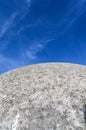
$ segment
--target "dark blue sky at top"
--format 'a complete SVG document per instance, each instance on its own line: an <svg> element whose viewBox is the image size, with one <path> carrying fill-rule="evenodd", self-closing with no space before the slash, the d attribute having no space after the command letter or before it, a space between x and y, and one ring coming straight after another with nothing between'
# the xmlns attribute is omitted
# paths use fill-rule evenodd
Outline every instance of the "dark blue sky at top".
<svg viewBox="0 0 86 130"><path fill-rule="evenodd" d="M86 65L86 0L0 0L0 73L3 73L16 68L27 65L46 62L66 62L78 64Z"/></svg>

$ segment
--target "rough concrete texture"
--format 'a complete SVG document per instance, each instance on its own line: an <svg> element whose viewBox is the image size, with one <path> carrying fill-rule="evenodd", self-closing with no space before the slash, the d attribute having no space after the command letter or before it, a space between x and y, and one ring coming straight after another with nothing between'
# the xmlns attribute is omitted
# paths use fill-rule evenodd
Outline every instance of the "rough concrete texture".
<svg viewBox="0 0 86 130"><path fill-rule="evenodd" d="M86 67L84 66L70 64L58 63L49 63L45 64L33 65L21 68L7 73L0 76L0 130L86 130L85 121L85 115L86 93Z"/></svg>

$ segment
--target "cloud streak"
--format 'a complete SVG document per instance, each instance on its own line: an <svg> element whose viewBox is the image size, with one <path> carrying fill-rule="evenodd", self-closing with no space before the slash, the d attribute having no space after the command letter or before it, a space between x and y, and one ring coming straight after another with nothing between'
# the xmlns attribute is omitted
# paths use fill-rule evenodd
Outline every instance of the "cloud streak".
<svg viewBox="0 0 86 130"><path fill-rule="evenodd" d="M8 18L2 26L0 32L0 39L2 43L1 43L2 45L0 47L0 67L2 66L2 68L0 68L0 70L3 70L0 72L4 72L4 70L9 70L19 66L24 65L27 63L31 63L31 61L35 61L39 60L39 53L40 53L45 49L48 44L54 40L55 40L60 36L64 35L71 27L74 23L83 13L86 9L85 5L86 0L80 0L76 2L77 1L70 2L70 6L67 11L64 15L59 21L61 22L55 24L57 25L54 25L53 21L52 23L52 28L50 23L49 25L49 20L47 25L43 14L39 19L38 14L34 18L33 23L29 24L30 23L29 20L27 22L27 16L29 12L31 6L32 0L24 0L24 4L20 10L17 9L17 12L15 12L11 15L9 19ZM18 40L16 45L21 45L19 49L20 49L20 52L16 52L17 54L19 53L19 58L15 58L17 59L15 61L12 57L11 59L11 54L10 57L8 57L3 54L2 55L3 50L6 50L6 45L7 47L10 42L12 44L9 39L6 41L7 39L2 40L5 34L7 33L7 34L10 38L10 31L14 31L15 30L13 39L14 37L15 39L15 35L18 36ZM35 33L37 33L31 28L38 27L39 28L37 31L41 30L44 31L40 34L42 35L42 33L44 34L43 37L45 37L45 34L47 38L44 38L48 40L42 40L39 38L41 40L35 40L39 37L35 37L37 38L31 42L30 41ZM27 29L32 29L31 32L31 38L28 33L28 37L27 34L28 32ZM24 33L20 34L21 32L26 30L27 32ZM42 20L42 16L43 17L45 21ZM26 48L24 51L24 47ZM32 31L33 31L35 32L32 33ZM59 14L55 15L58 16L58 15ZM40 33L42 31L38 32ZM27 24L22 24L25 23ZM15 41L14 38L13 40ZM33 11L33 9L31 10ZM31 13L33 14L35 13ZM19 33L20 35L18 35ZM37 36L36 34L35 36ZM25 35L22 35L23 34ZM26 42L28 43L25 43Z"/></svg>
<svg viewBox="0 0 86 130"><path fill-rule="evenodd" d="M11 17L6 21L5 22L2 26L0 32L0 38L2 38L6 32L10 29L11 29L11 28L13 25L13 23L15 19L18 14L17 13L13 13Z"/></svg>
<svg viewBox="0 0 86 130"><path fill-rule="evenodd" d="M41 25L41 20L39 18L36 22L35 20L35 23L32 23L21 27L17 30L17 34L20 34L21 32L26 30L27 29L33 28L39 25L40 23Z"/></svg>
<svg viewBox="0 0 86 130"><path fill-rule="evenodd" d="M33 60L37 58L37 53L41 51L44 47L41 43L35 43L31 46L30 46L28 50L27 49L25 56L26 54L26 56L29 60Z"/></svg>
<svg viewBox="0 0 86 130"><path fill-rule="evenodd" d="M2 26L0 30L0 38L2 38L7 31L10 30L12 27L15 27L19 22L21 22L26 16L28 14L31 3L31 0L26 0L26 6L25 7L22 7L22 10L13 13L10 17L10 18L6 20L5 23ZM18 18L16 19L16 18ZM18 20L17 20L18 19Z"/></svg>
<svg viewBox="0 0 86 130"><path fill-rule="evenodd" d="M10 42L11 36L10 35L12 34L14 36L18 33L16 32L15 34L14 30L21 21L25 18L29 11L31 3L31 0L28 0L24 1L24 7L23 5L22 10L19 10L18 12L18 10L12 13L12 14L2 25L0 29L0 40L1 44L0 47L0 51L1 51L5 50ZM4 40L1 39L5 36L6 33L7 35L8 36L4 38ZM17 30L18 32L18 27ZM12 33L9 32L11 31ZM23 28L22 26L21 28Z"/></svg>
<svg viewBox="0 0 86 130"><path fill-rule="evenodd" d="M25 58L29 58L27 59L31 61L32 60L36 60L38 58L37 55L37 54L43 50L46 46L48 44L54 40L56 39L47 39L49 40L36 41L33 43L34 44L30 46L28 50L27 49L24 55L27 57Z"/></svg>
<svg viewBox="0 0 86 130"><path fill-rule="evenodd" d="M63 35L66 31L70 29L73 24L83 13L86 9L86 5L85 7L84 5L86 1L86 0L79 0L81 1L77 1L77 3L74 3L74 4L68 11L59 23L59 24L57 25L62 27L63 26L64 30L63 28L63 32L62 30L60 35Z"/></svg>
<svg viewBox="0 0 86 130"><path fill-rule="evenodd" d="M34 63L37 59L38 61L38 53L42 51L46 46L48 44L55 39L50 39L46 40L36 41L32 44L31 45L28 49L23 52L22 50L21 54L19 51L19 60L18 58L14 59L6 56L5 55L0 53L0 73L3 73L8 71L19 67L27 64L27 60L28 61L28 65L29 64L34 61Z"/></svg>
<svg viewBox="0 0 86 130"><path fill-rule="evenodd" d="M31 0L26 0L26 2L29 6L31 2Z"/></svg>
<svg viewBox="0 0 86 130"><path fill-rule="evenodd" d="M51 35L52 33L53 32L53 36L52 37L58 38L60 36L64 35L71 27L74 23L83 13L86 9L86 7L84 6L86 2L86 0L78 0L80 1L76 1L70 2L70 5L67 11L63 17L59 22L58 24L57 22L56 29L55 27L54 31L51 30ZM38 23L38 20L36 24L36 22L32 24L24 25L26 26L20 27L19 31L18 29L18 34L23 31L23 30L28 29L37 25L38 25L38 24L40 21L40 25L41 25L44 23L40 20ZM28 3L31 4L31 1L30 0L26 0L30 2ZM24 17L28 14L26 13ZM46 26L45 24L44 26Z"/></svg>
<svg viewBox="0 0 86 130"><path fill-rule="evenodd" d="M31 0L28 0L24 1L25 6L21 8L23 9L19 11L19 15L17 23L14 25L16 25L22 21L27 15L29 12L31 5Z"/></svg>

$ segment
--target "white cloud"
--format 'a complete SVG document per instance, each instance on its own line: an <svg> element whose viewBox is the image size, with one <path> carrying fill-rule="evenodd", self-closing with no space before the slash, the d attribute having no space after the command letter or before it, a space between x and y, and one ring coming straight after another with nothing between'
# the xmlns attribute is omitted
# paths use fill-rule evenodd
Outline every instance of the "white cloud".
<svg viewBox="0 0 86 130"><path fill-rule="evenodd" d="M0 38L4 36L4 35L13 25L14 20L18 14L17 13L13 13L11 17L6 21L5 22L2 26L0 32Z"/></svg>
<svg viewBox="0 0 86 130"><path fill-rule="evenodd" d="M0 47L0 51L5 50L7 47L9 43L10 36L9 32L7 31L11 31L12 28L17 26L19 23L20 22L25 18L29 11L30 6L31 4L31 0L27 0L25 1L24 2L25 6L22 7L22 10L16 11L18 12L13 12L11 16L4 22L0 28L0 40L6 33L8 36L9 33L9 38L7 41L6 37L3 42L2 40L2 43ZM14 32L13 34L15 35ZM25 4L26 3L28 4Z"/></svg>
<svg viewBox="0 0 86 130"><path fill-rule="evenodd" d="M58 37L63 35L67 30L69 30L76 20L83 14L86 9L85 5L84 7L86 0L80 0L78 1L71 1L69 5L70 5L68 9L65 13L63 17L59 22L58 24L58 28L61 28L59 29L60 31Z"/></svg>
<svg viewBox="0 0 86 130"><path fill-rule="evenodd" d="M36 56L34 51L28 51L27 50L26 55L29 59L33 60L37 58L37 56Z"/></svg>
<svg viewBox="0 0 86 130"><path fill-rule="evenodd" d="M13 13L10 17L10 18L5 21L2 25L0 31L0 38L3 37L6 32L10 29L11 29L11 27L15 26L21 21L25 18L29 11L30 6L31 4L31 0L27 0L23 2L26 3L26 6L22 7L22 10L20 10L17 12L13 12ZM16 23L15 18L18 17L18 19Z"/></svg>
<svg viewBox="0 0 86 130"><path fill-rule="evenodd" d="M19 23L20 22L26 17L29 12L29 11L31 4L31 0L27 0L25 1L26 5L24 8L23 6L21 12L20 10L20 15L21 15L19 19Z"/></svg>
<svg viewBox="0 0 86 130"><path fill-rule="evenodd" d="M44 40L36 42L38 41L35 41L28 49L28 51L27 49L24 55L27 57L25 58L29 58L27 59L31 61L31 60L35 60L39 57L37 57L38 52L40 52L45 48L48 43L54 40L55 39L50 39L46 40L44 42Z"/></svg>
<svg viewBox="0 0 86 130"><path fill-rule="evenodd" d="M31 0L26 0L26 3L30 4Z"/></svg>
<svg viewBox="0 0 86 130"><path fill-rule="evenodd" d="M45 47L52 39L49 40L44 41L46 42L41 41L40 43L36 42L32 45L30 46L28 50L26 50L26 52L21 54L21 51L19 54L20 57L16 59L10 58L12 57L7 57L7 56L1 53L0 54L0 73L3 73L13 69L17 68L26 64L28 60L28 64L29 64L33 61L35 61L38 57L37 56L38 52L42 51Z"/></svg>
<svg viewBox="0 0 86 130"><path fill-rule="evenodd" d="M37 58L37 53L43 48L42 44L40 44L35 42L34 44L30 46L28 50L25 52L25 56L30 60L33 60Z"/></svg>
<svg viewBox="0 0 86 130"><path fill-rule="evenodd" d="M42 43L36 43L36 42L31 46L30 47L28 51L26 51L26 57L28 57L28 59L33 60L37 58L37 53L42 50L45 46L45 44L43 47Z"/></svg>
<svg viewBox="0 0 86 130"><path fill-rule="evenodd" d="M19 34L26 29L28 29L38 26L41 22L40 17L39 20L38 18L36 22L35 20L35 23L28 24L23 26L18 29L17 34Z"/></svg>

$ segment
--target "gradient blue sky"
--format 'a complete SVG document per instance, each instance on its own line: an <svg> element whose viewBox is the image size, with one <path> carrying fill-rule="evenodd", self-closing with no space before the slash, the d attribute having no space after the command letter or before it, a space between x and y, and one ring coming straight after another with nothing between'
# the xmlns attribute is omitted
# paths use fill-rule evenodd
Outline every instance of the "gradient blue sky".
<svg viewBox="0 0 86 130"><path fill-rule="evenodd" d="M78 64L86 65L86 0L0 0L0 73L3 73L16 68L27 65L32 64L47 62L66 62Z"/></svg>

